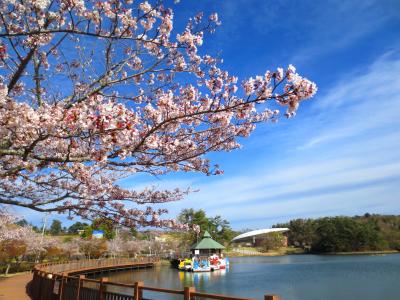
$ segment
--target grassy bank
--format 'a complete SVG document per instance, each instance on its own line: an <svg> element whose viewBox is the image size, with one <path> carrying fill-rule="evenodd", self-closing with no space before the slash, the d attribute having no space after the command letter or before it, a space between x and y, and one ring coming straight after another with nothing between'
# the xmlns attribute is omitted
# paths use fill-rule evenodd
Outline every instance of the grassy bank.
<svg viewBox="0 0 400 300"><path fill-rule="evenodd" d="M400 252L400 251L392 250L383 250L379 251L359 251L343 252L339 252L321 253L315 253L313 254L330 255L375 255L394 254L399 254Z"/></svg>
<svg viewBox="0 0 400 300"><path fill-rule="evenodd" d="M235 248L229 251L225 252L227 256L231 257L250 256L278 256L296 254L301 254L305 253L303 249L299 248L289 247L284 247L264 252L259 251L257 248L249 247L243 247L239 248Z"/></svg>

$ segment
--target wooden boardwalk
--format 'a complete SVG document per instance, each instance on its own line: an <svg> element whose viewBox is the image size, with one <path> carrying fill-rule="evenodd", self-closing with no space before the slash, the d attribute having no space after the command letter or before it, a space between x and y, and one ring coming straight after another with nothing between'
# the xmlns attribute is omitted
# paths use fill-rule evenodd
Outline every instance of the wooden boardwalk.
<svg viewBox="0 0 400 300"><path fill-rule="evenodd" d="M151 258L142 258L137 260L127 259L91 260L70 262L59 264L47 264L37 265L34 270L33 279L30 286L30 293L33 300L68 300L72 299L81 300L146 300L144 293L147 291L159 294L155 299L163 299L166 294L174 294L185 300L204 299L235 300L250 300L250 298L243 298L195 291L195 287L186 287L180 290L156 287L152 286L145 286L143 282L136 282L133 284L126 284L115 282L111 282L105 277L98 280L86 278L84 274L99 272L104 270L121 269L130 269L153 266L158 261ZM275 295L265 295L263 300L279 300L279 297Z"/></svg>
<svg viewBox="0 0 400 300"><path fill-rule="evenodd" d="M98 271L105 271L109 270L135 268L150 267L154 265L154 261L150 263L146 261L144 262L121 259L114 260L92 260L88 261L86 260L68 263L69 264L46 264L40 265L42 269L57 273L59 271L69 275L94 273ZM0 278L0 300L29 300L33 299L29 296L28 289L33 279L33 275L30 271L26 273L5 278Z"/></svg>
<svg viewBox="0 0 400 300"><path fill-rule="evenodd" d="M70 276L78 275L83 274L88 274L111 270L120 270L127 269L144 268L153 267L158 261L158 259L150 258L131 259L123 258L116 258L116 259L82 260L63 263L58 263L42 264L35 267L35 269L44 272L58 274L62 274Z"/></svg>

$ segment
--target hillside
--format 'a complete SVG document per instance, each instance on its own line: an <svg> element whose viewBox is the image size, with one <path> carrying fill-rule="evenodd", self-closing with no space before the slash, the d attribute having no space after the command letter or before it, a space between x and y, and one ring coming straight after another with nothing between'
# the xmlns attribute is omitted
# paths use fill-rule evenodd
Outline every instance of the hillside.
<svg viewBox="0 0 400 300"><path fill-rule="evenodd" d="M296 219L286 223L273 225L273 227L288 227L290 230L288 234L288 240L289 246L300 247L308 251L316 253L348 252L369 251L392 250L400 251L400 216L371 214L368 213L362 216L346 217L342 216L313 219Z"/></svg>

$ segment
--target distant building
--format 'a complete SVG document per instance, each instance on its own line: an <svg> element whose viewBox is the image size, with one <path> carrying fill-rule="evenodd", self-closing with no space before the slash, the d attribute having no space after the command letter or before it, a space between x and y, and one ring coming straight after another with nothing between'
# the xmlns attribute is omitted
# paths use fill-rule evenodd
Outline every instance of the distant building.
<svg viewBox="0 0 400 300"><path fill-rule="evenodd" d="M104 231L102 230L93 230L92 235L93 239L94 238L100 239L103 238L104 234Z"/></svg>
<svg viewBox="0 0 400 300"><path fill-rule="evenodd" d="M241 234L233 238L231 242L238 243L243 243L247 245L255 246L259 246L263 240L264 239L266 239L269 233L278 232L283 234L284 238L282 245L286 247L287 245L287 237L285 233L289 231L289 228L271 228L269 229L263 229L255 230Z"/></svg>
<svg viewBox="0 0 400 300"><path fill-rule="evenodd" d="M166 242L167 241L166 237L159 236L155 236L154 239L156 241L162 242Z"/></svg>

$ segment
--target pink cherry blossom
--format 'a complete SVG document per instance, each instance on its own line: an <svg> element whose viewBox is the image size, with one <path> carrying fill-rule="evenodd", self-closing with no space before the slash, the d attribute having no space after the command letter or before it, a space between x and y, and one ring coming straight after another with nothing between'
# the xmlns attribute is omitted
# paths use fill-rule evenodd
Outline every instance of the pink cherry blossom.
<svg viewBox="0 0 400 300"><path fill-rule="evenodd" d="M90 219L101 217L111 218L127 226L165 226L189 229L185 226L161 217L167 211L153 209L151 204L181 200L189 190L159 190L152 187L141 190L126 189L119 185L119 180L137 173L145 173L158 176L171 172L202 172L208 175L224 173L207 159L206 154L213 151L229 151L240 147L238 137L248 137L259 122L277 121L279 114L275 106L287 106L286 117L294 116L301 102L313 96L317 89L314 83L300 76L292 66L242 80L242 89L238 88L238 78L221 69L222 59L200 54L199 50L207 36L221 24L216 13L205 19L201 12L188 22L183 32L174 32L173 11L160 3L109 0L103 1L62 0L58 1L38 0L21 2L8 0L0 2L0 67L3 74L0 78L0 204L20 206L42 212L66 213Z"/></svg>
<svg viewBox="0 0 400 300"><path fill-rule="evenodd" d="M25 227L19 226L15 224L18 220L15 216L3 210L0 210L0 243L7 241L27 241L32 239L36 235L30 227Z"/></svg>

